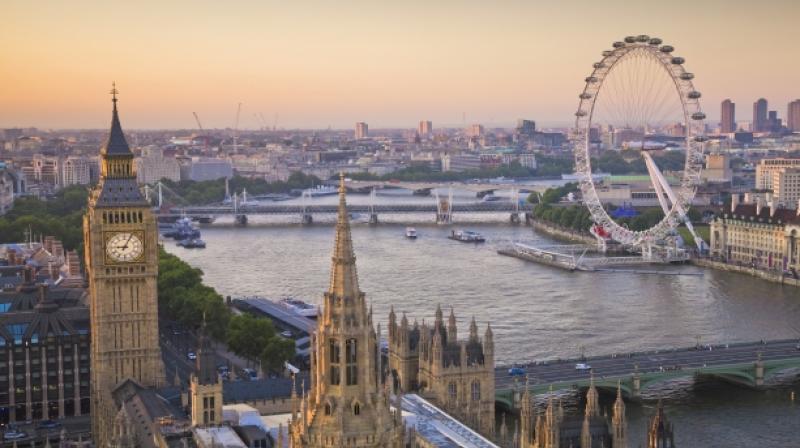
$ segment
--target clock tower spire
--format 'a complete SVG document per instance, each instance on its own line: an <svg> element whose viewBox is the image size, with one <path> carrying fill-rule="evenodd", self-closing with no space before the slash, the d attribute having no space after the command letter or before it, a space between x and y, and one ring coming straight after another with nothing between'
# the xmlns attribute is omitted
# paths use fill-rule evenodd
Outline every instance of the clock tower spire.
<svg viewBox="0 0 800 448"><path fill-rule="evenodd" d="M90 193L88 208L84 218L85 265L89 282L91 337L91 408L93 437L98 447L114 446L116 438L114 420L118 410L112 395L117 388L130 380L143 387L156 387L163 383L164 370L159 343L157 297L158 253L156 220L139 188L133 161L134 157L128 145L121 127L117 106L117 88L112 84L112 114L111 127L107 138L100 150L101 162L101 174L99 183Z"/></svg>

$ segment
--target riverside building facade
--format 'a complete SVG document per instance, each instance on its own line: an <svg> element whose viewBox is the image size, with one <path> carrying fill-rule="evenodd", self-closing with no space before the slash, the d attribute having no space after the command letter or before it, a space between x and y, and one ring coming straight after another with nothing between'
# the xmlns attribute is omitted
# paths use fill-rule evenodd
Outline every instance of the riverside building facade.
<svg viewBox="0 0 800 448"><path fill-rule="evenodd" d="M722 214L713 220L710 225L711 240L710 245L711 255L728 262L751 266L759 269L791 271L795 272L800 266L798 254L798 239L800 235L800 209L791 209L765 205L761 198L757 198L755 203L739 203L738 195L733 195L730 211Z"/></svg>

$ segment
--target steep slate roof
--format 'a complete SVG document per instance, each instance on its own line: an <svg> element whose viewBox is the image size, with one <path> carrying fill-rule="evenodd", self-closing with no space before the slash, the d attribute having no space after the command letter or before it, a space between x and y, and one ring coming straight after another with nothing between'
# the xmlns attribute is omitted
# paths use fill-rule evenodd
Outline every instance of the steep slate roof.
<svg viewBox="0 0 800 448"><path fill-rule="evenodd" d="M782 208L776 209L774 215L770 217L770 207L762 206L759 214L755 213L757 209L756 204L738 204L731 217L728 213L725 214L726 218L735 219L753 219L754 222L759 222L777 224L781 223L786 224L793 224L800 225L800 216L798 216L797 210Z"/></svg>
<svg viewBox="0 0 800 448"><path fill-rule="evenodd" d="M133 155L129 147L121 127L117 109L117 100L115 95L112 100L113 104L112 121L109 134L101 149L101 153L105 155Z"/></svg>

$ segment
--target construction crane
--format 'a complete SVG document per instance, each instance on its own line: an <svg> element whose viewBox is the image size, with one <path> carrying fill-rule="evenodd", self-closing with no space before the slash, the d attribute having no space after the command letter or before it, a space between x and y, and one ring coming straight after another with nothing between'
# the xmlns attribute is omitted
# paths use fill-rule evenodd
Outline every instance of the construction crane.
<svg viewBox="0 0 800 448"><path fill-rule="evenodd" d="M233 131L233 149L235 153L238 149L238 127L239 123L242 104L243 103L239 102L237 110L236 119Z"/></svg>
<svg viewBox="0 0 800 448"><path fill-rule="evenodd" d="M200 132L200 137L203 139L204 143L204 147L207 151L209 144L209 137L202 126L201 122L197 113L193 112L194 117L196 121L198 128Z"/></svg>

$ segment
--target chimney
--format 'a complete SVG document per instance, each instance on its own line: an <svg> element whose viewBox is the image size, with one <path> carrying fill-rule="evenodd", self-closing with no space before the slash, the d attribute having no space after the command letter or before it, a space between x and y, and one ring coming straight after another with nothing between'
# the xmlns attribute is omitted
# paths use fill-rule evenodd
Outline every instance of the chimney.
<svg viewBox="0 0 800 448"><path fill-rule="evenodd" d="M734 193L731 197L731 211L733 214L736 210L736 209L739 204L739 195L738 193Z"/></svg>
<svg viewBox="0 0 800 448"><path fill-rule="evenodd" d="M762 200L760 196L756 198L756 216L758 216L761 214L762 206Z"/></svg>

